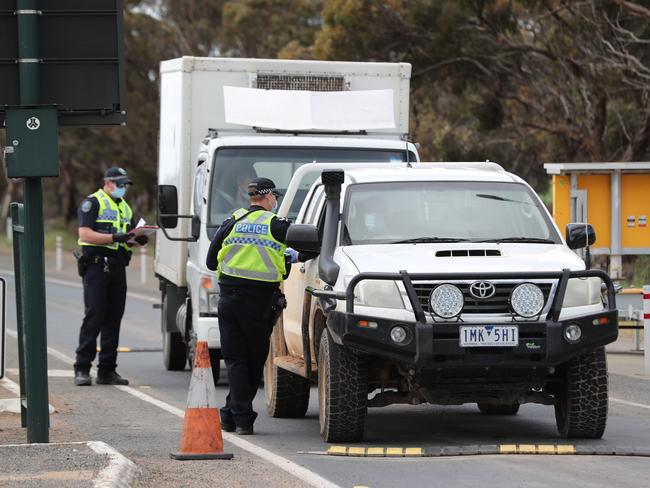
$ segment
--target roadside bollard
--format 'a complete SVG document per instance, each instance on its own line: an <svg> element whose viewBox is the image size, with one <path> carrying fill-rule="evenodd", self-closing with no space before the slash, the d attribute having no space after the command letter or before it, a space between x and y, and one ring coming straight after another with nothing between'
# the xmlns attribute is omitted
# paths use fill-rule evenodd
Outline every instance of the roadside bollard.
<svg viewBox="0 0 650 488"><path fill-rule="evenodd" d="M56 236L55 243L56 241L56 258L55 256L56 262L56 270L58 271L62 271L63 265L63 254L62 237L60 236Z"/></svg>
<svg viewBox="0 0 650 488"><path fill-rule="evenodd" d="M141 245L140 250L140 280L142 284L146 284L147 266L147 258L146 247Z"/></svg>
<svg viewBox="0 0 650 488"><path fill-rule="evenodd" d="M13 240L12 220L11 217L7 217L6 221L6 236L8 241L10 242L14 241Z"/></svg>
<svg viewBox="0 0 650 488"><path fill-rule="evenodd" d="M645 374L650 377L650 285L643 286L643 354L645 361Z"/></svg>

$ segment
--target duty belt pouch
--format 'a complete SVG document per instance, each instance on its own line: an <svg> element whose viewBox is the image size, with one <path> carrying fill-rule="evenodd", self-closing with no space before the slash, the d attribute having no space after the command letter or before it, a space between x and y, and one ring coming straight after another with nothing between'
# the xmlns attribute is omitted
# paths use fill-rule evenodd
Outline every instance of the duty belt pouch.
<svg viewBox="0 0 650 488"><path fill-rule="evenodd" d="M85 275L89 262L88 257L79 249L73 250L73 255L77 261L78 273L81 278Z"/></svg>
<svg viewBox="0 0 650 488"><path fill-rule="evenodd" d="M283 310L287 307L287 301L284 294L278 289L273 295L271 309L271 318L270 316L272 326L274 326L278 319L281 315Z"/></svg>

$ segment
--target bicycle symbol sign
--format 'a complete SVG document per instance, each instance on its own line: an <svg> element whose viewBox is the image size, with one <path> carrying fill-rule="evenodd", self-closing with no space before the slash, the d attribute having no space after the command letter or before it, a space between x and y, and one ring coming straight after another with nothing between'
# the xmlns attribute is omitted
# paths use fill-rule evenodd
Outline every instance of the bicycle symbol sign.
<svg viewBox="0 0 650 488"><path fill-rule="evenodd" d="M26 124L27 128L30 130L36 130L40 127L41 123L39 119L36 117L31 117L27 119Z"/></svg>

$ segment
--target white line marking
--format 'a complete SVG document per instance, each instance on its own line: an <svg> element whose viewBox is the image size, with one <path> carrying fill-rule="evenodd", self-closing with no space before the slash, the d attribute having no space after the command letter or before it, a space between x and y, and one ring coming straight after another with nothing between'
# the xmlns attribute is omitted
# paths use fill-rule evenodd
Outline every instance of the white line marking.
<svg viewBox="0 0 650 488"><path fill-rule="evenodd" d="M279 468L315 487L322 488L340 488L340 486L333 483L313 472L288 459L267 450L237 436L226 432L222 432L223 438L230 443L259 457ZM115 386L115 388L130 394L139 399L151 404L180 418L184 418L184 411L144 393L132 387L126 386ZM69 364L74 364L74 360L50 347L48 347L48 353L56 357ZM7 332L14 337L18 337L15 331L8 329Z"/></svg>
<svg viewBox="0 0 650 488"><path fill-rule="evenodd" d="M66 280L62 280L55 278L48 278L47 276L45 281L54 284L58 284L75 288L81 289L83 288L82 284ZM127 296L152 303L160 303L160 299L137 293L131 292L127 292ZM0 269L0 274L6 274L14 277L14 270Z"/></svg>
<svg viewBox="0 0 650 488"><path fill-rule="evenodd" d="M6 378L0 379L0 385L15 395L19 397L20 397L20 388L18 384L9 379L5 377Z"/></svg>
<svg viewBox="0 0 650 488"><path fill-rule="evenodd" d="M74 371L72 370L48 369L48 370L48 377L74 377ZM8 368L6 370L9 374L13 374L18 375L20 371L16 368Z"/></svg>
<svg viewBox="0 0 650 488"><path fill-rule="evenodd" d="M75 361L74 359L58 351L51 347L48 347L47 350L49 354L65 363L70 365L74 365ZM14 330L7 327L6 331L7 335L17 339L17 331Z"/></svg>
<svg viewBox="0 0 650 488"><path fill-rule="evenodd" d="M99 454L104 454L109 456L109 465L99 472L93 483L94 488L112 488L116 486L130 487L138 469L134 463L106 443L98 441L90 441L87 444L90 449Z"/></svg>
<svg viewBox="0 0 650 488"><path fill-rule="evenodd" d="M20 401L19 403L20 395L20 386L16 383L8 378L4 378L0 379L0 386L2 386L18 397L16 400L18 400L17 408L11 411L15 413L20 413ZM56 413L55 407L48 403L48 409L50 414Z"/></svg>
<svg viewBox="0 0 650 488"><path fill-rule="evenodd" d="M613 402L635 407L645 409L650 409L650 405L632 402L620 399L613 397L609 397L609 400Z"/></svg>

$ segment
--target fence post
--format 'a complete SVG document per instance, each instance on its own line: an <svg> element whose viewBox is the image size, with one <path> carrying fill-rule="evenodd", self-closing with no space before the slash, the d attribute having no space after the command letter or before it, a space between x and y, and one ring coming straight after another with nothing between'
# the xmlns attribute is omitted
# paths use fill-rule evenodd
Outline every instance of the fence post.
<svg viewBox="0 0 650 488"><path fill-rule="evenodd" d="M62 241L62 237L58 235L57 235L55 240L56 244L56 270L58 271L62 271L63 267L63 256Z"/></svg>
<svg viewBox="0 0 650 488"><path fill-rule="evenodd" d="M643 306L644 340L644 352L645 374L646 375L650 376L650 285L645 285L643 288Z"/></svg>
<svg viewBox="0 0 650 488"><path fill-rule="evenodd" d="M146 284L147 266L147 251L145 246L141 246L140 249L140 280L142 284Z"/></svg>

